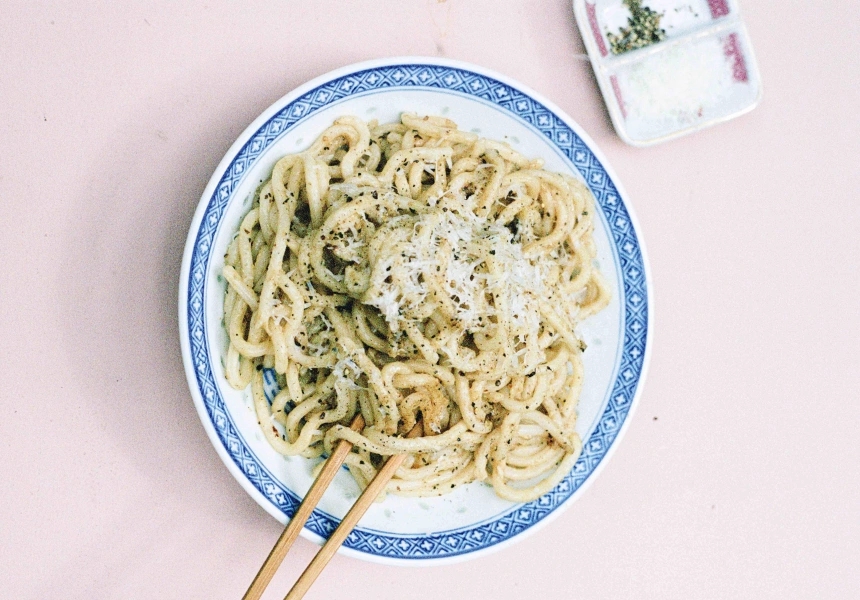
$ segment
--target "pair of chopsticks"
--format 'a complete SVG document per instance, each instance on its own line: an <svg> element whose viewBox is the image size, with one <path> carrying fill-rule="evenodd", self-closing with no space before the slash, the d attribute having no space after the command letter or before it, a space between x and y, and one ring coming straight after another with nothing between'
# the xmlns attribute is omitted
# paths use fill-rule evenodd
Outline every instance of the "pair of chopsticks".
<svg viewBox="0 0 860 600"><path fill-rule="evenodd" d="M242 600L258 600L261 596L327 488L333 480L352 448L352 443L342 439L335 448L263 564L244 596ZM408 454L397 454L388 459L296 582L284 600L298 600L303 597L359 521L380 494ZM420 436L424 431L420 420L405 437L412 438ZM359 413L352 422L351 429L361 431L366 423Z"/></svg>

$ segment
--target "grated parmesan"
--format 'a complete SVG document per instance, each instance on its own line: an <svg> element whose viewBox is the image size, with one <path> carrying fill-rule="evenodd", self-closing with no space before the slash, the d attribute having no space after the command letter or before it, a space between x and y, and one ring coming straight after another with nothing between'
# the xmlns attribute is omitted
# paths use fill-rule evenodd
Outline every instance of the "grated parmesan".
<svg viewBox="0 0 860 600"><path fill-rule="evenodd" d="M395 217L383 235L404 241L384 245L384 256L377 257L371 276L371 284L361 301L378 308L393 332L401 331L409 320L416 322L427 318L434 308L446 309L437 298L433 298L428 281L440 281L445 296L453 304L454 318L465 332L486 333L493 320L513 325L513 335L528 336L537 335L540 325L538 299L545 293L541 269L524 256L522 247L507 228L476 215L468 206L457 211L443 201L421 216Z"/></svg>
<svg viewBox="0 0 860 600"><path fill-rule="evenodd" d="M669 48L632 65L620 73L622 89L625 93L627 109L631 117L649 121L656 120L668 120L683 123L690 123L700 118L729 94L732 86L732 70L719 39L707 38L695 44Z"/></svg>

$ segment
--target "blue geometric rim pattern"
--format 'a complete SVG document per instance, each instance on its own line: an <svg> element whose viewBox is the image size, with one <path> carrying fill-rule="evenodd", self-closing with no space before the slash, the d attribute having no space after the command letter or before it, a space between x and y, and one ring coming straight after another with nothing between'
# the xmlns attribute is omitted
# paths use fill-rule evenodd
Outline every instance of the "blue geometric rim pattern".
<svg viewBox="0 0 860 600"><path fill-rule="evenodd" d="M188 335L197 383L210 419L223 446L242 473L262 495L289 516L297 509L300 499L270 474L240 438L214 379L206 336L204 290L214 237L227 205L245 172L264 150L296 123L316 111L347 97L375 90L418 88L442 90L479 98L501 108L540 131L576 166L590 187L609 225L623 280L624 337L620 365L605 409L570 474L552 491L489 522L429 535L388 534L356 528L346 540L345 546L369 554L400 559L422 559L451 557L487 548L511 538L541 521L566 501L585 482L608 452L630 410L642 373L648 330L648 292L641 248L624 203L602 164L578 135L550 110L523 92L493 78L464 69L438 65L402 64L365 69L331 80L293 100L258 129L231 162L209 200L192 251L188 285ZM325 539L337 527L338 521L316 510L305 527Z"/></svg>

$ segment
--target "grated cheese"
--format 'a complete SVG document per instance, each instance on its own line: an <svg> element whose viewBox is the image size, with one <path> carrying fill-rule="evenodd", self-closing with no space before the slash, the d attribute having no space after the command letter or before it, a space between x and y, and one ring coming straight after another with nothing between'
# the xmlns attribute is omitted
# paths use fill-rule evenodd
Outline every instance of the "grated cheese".
<svg viewBox="0 0 860 600"><path fill-rule="evenodd" d="M731 65L726 57L722 43L715 37L703 39L691 45L675 45L643 59L618 72L625 107L629 117L647 122L658 121L688 124L700 119L729 95L733 84Z"/></svg>
<svg viewBox="0 0 860 600"><path fill-rule="evenodd" d="M433 297L428 282L439 281L445 296L452 302L455 320L459 323L462 331L473 333L488 333L493 317L514 327L513 335L536 336L541 326L537 300L544 294L543 275L538 267L524 256L522 246L507 228L476 215L469 205L457 207L443 201L420 216L395 217L384 234L402 242L384 245L384 256L377 257L371 276L371 284L361 301L378 308L393 332L401 331L407 320L418 322L427 318L435 308L445 309L441 302ZM490 263L495 264L495 273L491 272Z"/></svg>

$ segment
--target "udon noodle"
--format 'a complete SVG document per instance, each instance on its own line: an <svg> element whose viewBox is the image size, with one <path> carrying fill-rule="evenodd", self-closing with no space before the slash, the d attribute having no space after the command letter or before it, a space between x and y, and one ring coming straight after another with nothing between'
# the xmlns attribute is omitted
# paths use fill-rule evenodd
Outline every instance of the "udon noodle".
<svg viewBox="0 0 860 600"><path fill-rule="evenodd" d="M609 303L609 290L594 264L593 197L585 185L572 176L543 170L541 161L526 158L505 144L462 131L449 119L403 113L399 123L379 124L348 116L337 119L308 150L281 158L257 193L225 255L224 319L229 341L225 364L226 378L235 389L251 388L258 419L268 442L281 454L315 457L327 454L341 438L355 445L345 464L362 489L387 456L403 453L410 455L388 486L388 492L415 496L440 495L468 482L487 481L499 496L514 501L530 501L549 491L570 471L582 448L576 430L577 404L583 382L582 344L576 326ZM280 389L270 404L264 392L264 375L275 376ZM424 435L409 440L404 436L420 419ZM367 423L359 433L348 426L359 412Z"/></svg>

